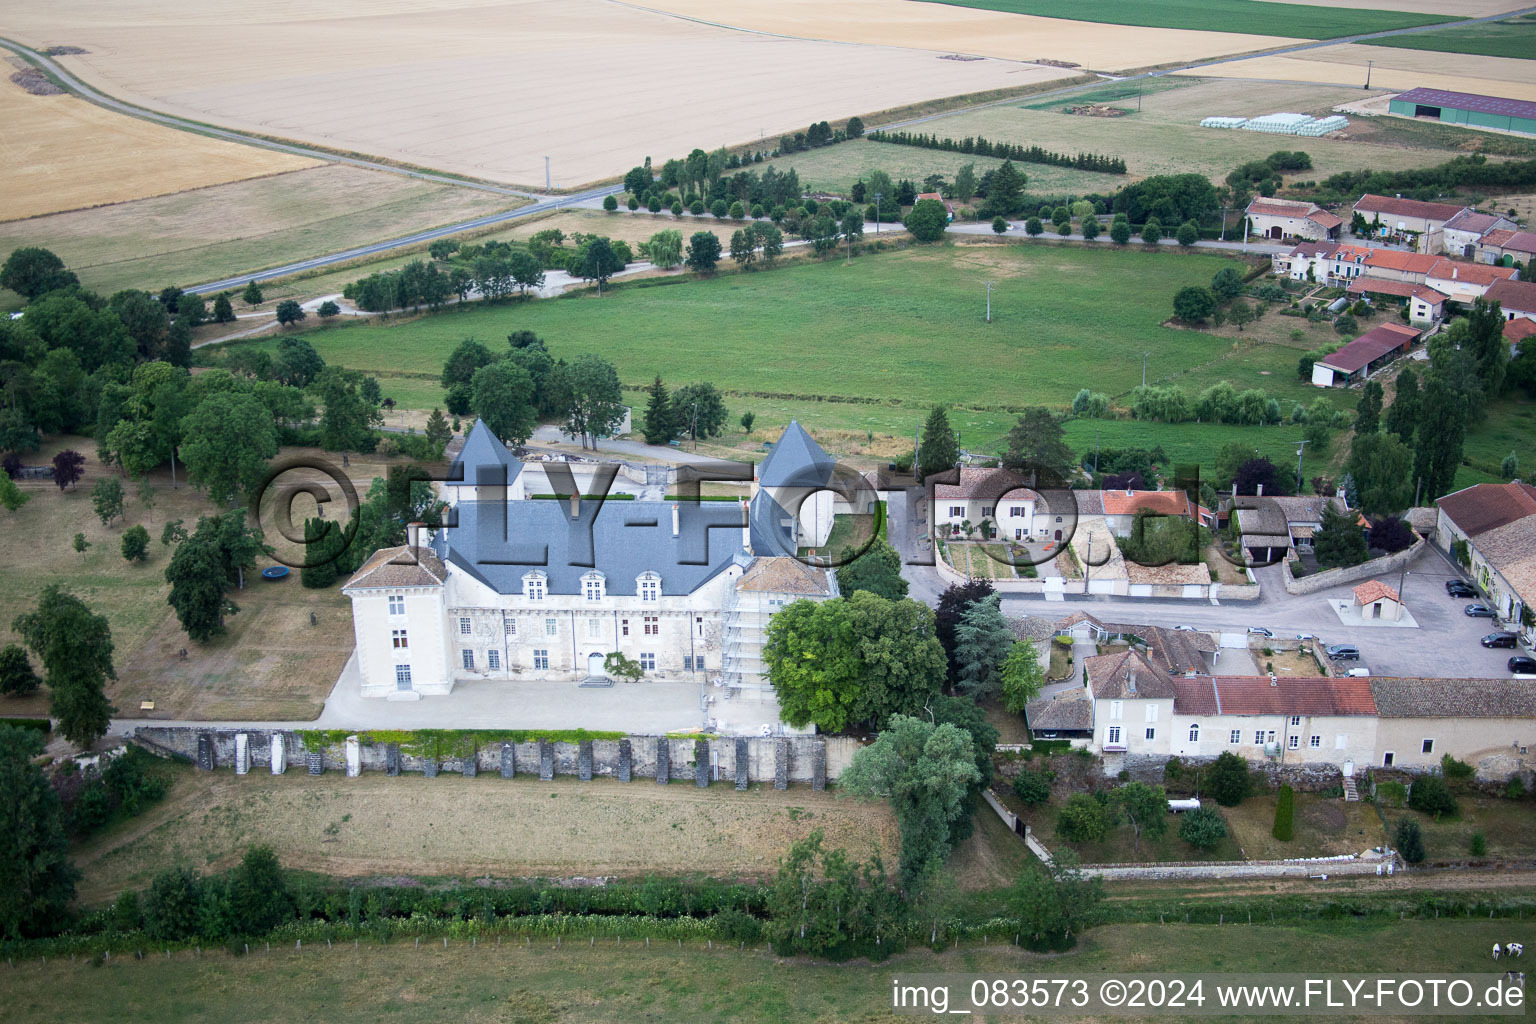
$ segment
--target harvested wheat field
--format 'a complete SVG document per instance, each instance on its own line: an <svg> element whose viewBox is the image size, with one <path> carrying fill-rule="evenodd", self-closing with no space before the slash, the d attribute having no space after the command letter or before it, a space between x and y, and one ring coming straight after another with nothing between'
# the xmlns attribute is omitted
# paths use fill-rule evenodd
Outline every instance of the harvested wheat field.
<svg viewBox="0 0 1536 1024"><path fill-rule="evenodd" d="M109 111L67 94L33 95L14 83L0 79L0 221L121 202L318 165L317 161L200 136Z"/></svg>
<svg viewBox="0 0 1536 1024"><path fill-rule="evenodd" d="M842 0L834 5L816 0L775 0L771 5L752 0L654 0L645 6L720 24L811 39L825 39L889 46L947 50L1027 62L1044 59L1070 62L1101 71L1182 62L1294 44L1295 40L1262 35L1150 28L1065 20L906 0Z"/></svg>
<svg viewBox="0 0 1536 1024"><path fill-rule="evenodd" d="M210 873L230 867L253 840L271 845L285 866L341 876L581 876L692 872L717 876L768 877L791 844L821 828L829 846L863 857L876 850L893 870L900 845L894 819L885 803L863 803L798 786L782 792L761 784L743 793L724 783L701 790L690 784L658 785L651 779L578 781L566 776L547 783L526 775L510 781L489 774L478 777L365 774L357 778L310 777L291 770L285 776L206 774L183 768L164 802L79 848L74 859L85 875L79 896L86 905L104 900L125 888L146 886L154 874L177 861Z"/></svg>
<svg viewBox="0 0 1536 1024"><path fill-rule="evenodd" d="M1398 91L1424 87L1536 101L1536 60L1528 60L1345 43L1286 56L1260 57L1227 63L1205 70L1205 75L1218 74L1226 78L1310 82L1340 85L1364 85L1368 61L1373 63L1370 75L1371 88Z"/></svg>
<svg viewBox="0 0 1536 1024"><path fill-rule="evenodd" d="M0 253L25 245L40 245L55 251L87 286L106 295L128 286L156 291L167 284L190 285L381 240L522 205L522 200L479 190L434 183L342 164L328 164L307 169L112 205L0 223Z"/></svg>
<svg viewBox="0 0 1536 1024"><path fill-rule="evenodd" d="M1517 5L1509 0L1261 0L1261 2L1274 2L1326 7L1338 9L1389 10L1416 14L1454 16L1473 18L1485 17L1515 9Z"/></svg>
<svg viewBox="0 0 1536 1024"><path fill-rule="evenodd" d="M58 58L64 66L118 98L206 122L498 181L543 186L547 154L555 186L568 187L620 174L649 155L657 159L802 129L810 123L961 94L1018 87L1069 76L1071 71L999 60L945 61L940 51L816 42L732 30L600 0L460 0L447 7L433 0L342 0L320 7L295 1L215 0L194 7L155 0L17 0L0 17L0 34L13 33L32 45L69 44L90 52Z"/></svg>

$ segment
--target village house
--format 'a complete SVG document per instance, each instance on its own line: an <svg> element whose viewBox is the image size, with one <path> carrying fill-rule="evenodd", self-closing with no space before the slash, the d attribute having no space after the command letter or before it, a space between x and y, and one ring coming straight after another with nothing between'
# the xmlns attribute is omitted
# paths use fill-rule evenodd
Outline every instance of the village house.
<svg viewBox="0 0 1536 1024"><path fill-rule="evenodd" d="M642 669L644 679L719 681L745 696L772 696L759 665L766 619L789 601L837 596L835 574L786 556L782 548L801 528L797 517L785 514L785 491L768 486L767 479L797 482L827 474L831 459L793 424L776 450L774 467L765 460L750 503L530 497L520 482L524 467L482 422L476 422L440 495L449 503L444 526L430 533L418 523L410 526L406 546L376 551L342 588L352 603L357 662L364 696L410 699L448 692L465 679L507 683L512 698L518 680L565 680L600 686L613 685L606 657L616 651Z"/></svg>
<svg viewBox="0 0 1536 1024"><path fill-rule="evenodd" d="M1373 248L1364 261L1364 274L1374 278L1422 284L1430 270L1439 262L1440 257L1432 254L1403 252L1398 250Z"/></svg>
<svg viewBox="0 0 1536 1024"><path fill-rule="evenodd" d="M1369 247L1335 242L1302 242L1289 251L1272 254L1272 273L1299 281L1313 281L1321 283L1334 283L1351 280L1364 272L1366 258L1373 252Z"/></svg>
<svg viewBox="0 0 1536 1024"><path fill-rule="evenodd" d="M1367 379L1371 373L1407 351L1423 332L1416 328L1405 325L1384 323L1361 335L1334 352L1315 361L1312 370L1312 383L1319 387L1329 387L1341 384L1347 385Z"/></svg>
<svg viewBox="0 0 1536 1024"><path fill-rule="evenodd" d="M1313 203L1270 198L1261 196L1254 199L1247 207L1249 232L1268 239L1297 238L1319 241L1337 239L1343 220Z"/></svg>
<svg viewBox="0 0 1536 1024"><path fill-rule="evenodd" d="M1494 265L1507 257L1511 262L1523 264L1528 268L1536 257L1536 233L1521 230L1493 229L1480 239L1476 253L1476 261Z"/></svg>
<svg viewBox="0 0 1536 1024"><path fill-rule="evenodd" d="M1373 305L1394 306L1407 309L1411 323L1432 324L1443 317L1448 296L1424 284L1362 276L1348 281L1347 292L1353 298L1364 298Z"/></svg>
<svg viewBox="0 0 1536 1024"><path fill-rule="evenodd" d="M1520 342L1536 334L1536 319L1523 317L1507 320L1502 330L1502 335L1510 346L1510 354L1512 358L1517 355Z"/></svg>
<svg viewBox="0 0 1536 1024"><path fill-rule="evenodd" d="M1006 470L966 466L958 469L958 484L942 483L933 485L930 504L930 529L937 535L964 535L966 522L983 539L995 536L1017 541L1054 535L1054 540L1061 540L1074 524L1070 515L1054 515L1035 491L1025 486L1023 478Z"/></svg>
<svg viewBox="0 0 1536 1024"><path fill-rule="evenodd" d="M1116 489L1104 489L1100 494L1100 506L1106 523L1113 534L1122 538L1130 536L1136 515L1143 511L1164 516L1178 516L1214 529L1216 522L1215 513L1194 501L1183 491Z"/></svg>
<svg viewBox="0 0 1536 1024"><path fill-rule="evenodd" d="M1520 280L1505 279L1495 282L1483 296L1489 302L1499 302L1505 320L1525 319L1536 321L1536 282Z"/></svg>
<svg viewBox="0 0 1536 1024"><path fill-rule="evenodd" d="M916 194L914 201L920 201L926 199L934 200L941 203L945 208L947 213L948 221L952 222L954 220L955 212L953 204L948 200L943 197L941 193L935 192Z"/></svg>
<svg viewBox="0 0 1536 1024"><path fill-rule="evenodd" d="M1446 224L1468 208L1463 206L1368 194L1364 194L1354 203L1353 212L1364 219L1373 237L1389 239L1404 239L1411 242L1416 252L1423 253L1439 253L1444 251L1444 229Z"/></svg>
<svg viewBox="0 0 1536 1024"><path fill-rule="evenodd" d="M1441 259L1426 275L1424 285L1447 296L1449 301L1470 305L1485 294L1495 284L1518 276L1519 271L1509 268Z"/></svg>
<svg viewBox="0 0 1536 1024"><path fill-rule="evenodd" d="M1449 254L1471 260L1475 258L1480 242L1488 232L1496 230L1512 230L1517 228L1517 224L1506 217L1496 214L1487 214L1468 209L1462 211L1448 221L1443 229L1445 251Z"/></svg>
<svg viewBox="0 0 1536 1024"><path fill-rule="evenodd" d="M1434 538L1437 545L1459 557L1458 544L1465 544L1465 565L1487 597L1485 601L1504 620L1530 631L1536 622L1531 609L1536 608L1536 487L1516 481L1503 484L1481 483L1447 495L1436 501L1439 511Z"/></svg>
<svg viewBox="0 0 1536 1024"><path fill-rule="evenodd" d="M1531 748L1536 745L1536 680L1517 679L1376 677L1368 680L1377 716L1374 765L1435 771L1446 754L1472 765L1480 777L1500 779L1532 768Z"/></svg>

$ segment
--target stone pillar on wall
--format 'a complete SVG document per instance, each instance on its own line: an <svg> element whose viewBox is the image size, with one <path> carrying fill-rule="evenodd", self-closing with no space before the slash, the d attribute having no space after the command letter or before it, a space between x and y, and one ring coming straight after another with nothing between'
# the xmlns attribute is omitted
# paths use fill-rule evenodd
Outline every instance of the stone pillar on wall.
<svg viewBox="0 0 1536 1024"><path fill-rule="evenodd" d="M826 783L826 748L824 742L819 741L814 744L812 752L812 783L814 791L824 791Z"/></svg>
<svg viewBox="0 0 1536 1024"><path fill-rule="evenodd" d="M425 777L430 778L435 778L439 773L441 765L435 754L423 758L423 772Z"/></svg>
<svg viewBox="0 0 1536 1024"><path fill-rule="evenodd" d="M239 732L235 737L235 774L240 775L245 775L249 773L250 763L249 734Z"/></svg>
<svg viewBox="0 0 1536 1024"><path fill-rule="evenodd" d="M774 786L776 790L787 790L789 767L789 745L787 739L780 737L774 742L774 753L775 769Z"/></svg>
<svg viewBox="0 0 1536 1024"><path fill-rule="evenodd" d="M385 767L386 775L390 777L400 776L402 763L400 747L397 743L386 744L385 755Z"/></svg>
<svg viewBox="0 0 1536 1024"><path fill-rule="evenodd" d="M747 790L749 783L749 772L748 768L749 754L749 743L745 737L738 737L735 741L735 788L739 791Z"/></svg>
<svg viewBox="0 0 1536 1024"><path fill-rule="evenodd" d="M471 778L476 777L478 772L478 748L471 747L463 756L461 762L461 771L463 776Z"/></svg>
<svg viewBox="0 0 1536 1024"><path fill-rule="evenodd" d="M287 764L286 744L282 733L273 733L270 742L270 770L273 775L279 775L284 774Z"/></svg>
<svg viewBox="0 0 1536 1024"><path fill-rule="evenodd" d="M515 777L515 748L512 743L504 742L500 749L500 774L503 779L511 779Z"/></svg>
<svg viewBox="0 0 1536 1024"><path fill-rule="evenodd" d="M215 753L212 733L199 733L197 740L197 765L200 770L211 771L215 768Z"/></svg>
<svg viewBox="0 0 1536 1024"><path fill-rule="evenodd" d="M346 776L350 778L358 777L361 773L361 758L360 741L358 735L351 735L346 738L344 746L345 752Z"/></svg>
<svg viewBox="0 0 1536 1024"><path fill-rule="evenodd" d="M581 740L578 746L578 776L581 781L591 781L593 774L593 742L589 740Z"/></svg>
<svg viewBox="0 0 1536 1024"><path fill-rule="evenodd" d="M551 741L544 740L539 743L540 757L540 780L545 781L551 781L554 776L555 767L554 760L554 747Z"/></svg>
<svg viewBox="0 0 1536 1024"><path fill-rule="evenodd" d="M657 740L656 769L656 783L664 785L668 783L670 776L670 742L666 737L662 737Z"/></svg>
<svg viewBox="0 0 1536 1024"><path fill-rule="evenodd" d="M632 781L632 749L630 739L621 739L618 744L619 755L617 775L619 780L626 783Z"/></svg>
<svg viewBox="0 0 1536 1024"><path fill-rule="evenodd" d="M710 750L708 741L700 739L694 742L694 772L696 786L703 788L708 787L710 780Z"/></svg>
<svg viewBox="0 0 1536 1024"><path fill-rule="evenodd" d="M306 763L308 774L317 776L321 775L325 772L323 757L323 753L319 751L306 753Z"/></svg>

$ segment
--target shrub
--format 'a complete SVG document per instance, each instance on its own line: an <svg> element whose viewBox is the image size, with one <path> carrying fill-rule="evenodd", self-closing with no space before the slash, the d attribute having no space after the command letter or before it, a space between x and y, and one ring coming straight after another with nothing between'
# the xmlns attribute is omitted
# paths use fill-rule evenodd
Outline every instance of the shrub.
<svg viewBox="0 0 1536 1024"><path fill-rule="evenodd" d="M1376 800L1379 805L1394 807L1403 807L1406 802L1406 788L1403 784L1395 782L1379 782L1376 787Z"/></svg>
<svg viewBox="0 0 1536 1024"><path fill-rule="evenodd" d="M1129 223L1121 220L1117 220L1111 225L1110 235L1113 242L1120 245L1127 245L1132 235Z"/></svg>
<svg viewBox="0 0 1536 1024"><path fill-rule="evenodd" d="M1485 835L1481 832L1474 832L1470 838L1469 850L1472 856L1481 857L1486 855L1487 851L1487 844Z"/></svg>
<svg viewBox="0 0 1536 1024"><path fill-rule="evenodd" d="M1411 819L1401 819L1397 826L1394 838L1394 846L1401 857L1409 864L1416 864L1424 861L1425 853L1420 825Z"/></svg>
<svg viewBox="0 0 1536 1024"><path fill-rule="evenodd" d="M1097 842L1103 840L1108 830L1108 819L1104 806L1092 796L1084 793L1077 793L1072 796L1057 814L1056 832L1062 838L1070 842Z"/></svg>
<svg viewBox="0 0 1536 1024"><path fill-rule="evenodd" d="M722 199L718 199L711 203L709 208L711 215L718 219L723 219L727 216L729 208L726 202Z"/></svg>
<svg viewBox="0 0 1536 1024"><path fill-rule="evenodd" d="M1218 803L1223 806L1236 806L1251 793L1251 782L1248 763L1241 757L1227 750L1220 755L1210 769L1208 776L1210 791Z"/></svg>
<svg viewBox="0 0 1536 1024"><path fill-rule="evenodd" d="M703 214L705 210L705 203L700 199L696 199L688 206L688 211L693 215L698 216Z"/></svg>
<svg viewBox="0 0 1536 1024"><path fill-rule="evenodd" d="M1228 834L1224 819L1214 810L1203 808L1183 814L1178 833L1181 840L1199 849L1206 850L1215 848Z"/></svg>
<svg viewBox="0 0 1536 1024"><path fill-rule="evenodd" d="M1444 779L1439 776L1428 775L1417 779L1413 784L1409 793L1408 806L1417 811L1438 816L1442 814L1454 815L1459 811L1459 806Z"/></svg>
<svg viewBox="0 0 1536 1024"><path fill-rule="evenodd" d="M1033 806L1049 801L1050 793L1049 777L1044 770L1025 770L1020 772L1014 781L1013 788L1015 795L1027 805Z"/></svg>
<svg viewBox="0 0 1536 1024"><path fill-rule="evenodd" d="M997 234L1001 235L1007 232L1009 227L1008 222L1003 216L996 216L992 222L992 230Z"/></svg>
<svg viewBox="0 0 1536 1024"><path fill-rule="evenodd" d="M1507 783L1504 792L1505 798L1518 800L1523 798L1526 794L1526 790L1522 779L1518 776L1512 776Z"/></svg>
<svg viewBox="0 0 1536 1024"><path fill-rule="evenodd" d="M1474 773L1474 768L1468 763L1457 759L1446 753L1442 758L1441 765L1443 774L1446 779L1452 781L1464 781L1471 778Z"/></svg>
<svg viewBox="0 0 1536 1024"><path fill-rule="evenodd" d="M121 539L120 547L123 558L128 561L141 561L146 558L150 538L147 530L141 523L126 530Z"/></svg>
<svg viewBox="0 0 1536 1024"><path fill-rule="evenodd" d="M1288 842L1293 839L1294 831L1294 792L1290 784L1283 784L1279 791L1272 833L1277 840Z"/></svg>

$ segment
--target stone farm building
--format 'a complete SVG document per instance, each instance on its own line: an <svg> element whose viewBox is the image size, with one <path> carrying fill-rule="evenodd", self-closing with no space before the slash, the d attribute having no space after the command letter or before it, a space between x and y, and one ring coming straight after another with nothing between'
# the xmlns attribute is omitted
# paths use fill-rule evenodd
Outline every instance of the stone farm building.
<svg viewBox="0 0 1536 1024"><path fill-rule="evenodd" d="M1483 296L1489 303L1498 302L1505 320L1526 319L1536 321L1536 282L1504 279L1494 283Z"/></svg>
<svg viewBox="0 0 1536 1024"><path fill-rule="evenodd" d="M442 491L447 507L445 527L430 532L413 524L406 546L376 551L342 590L352 601L357 657L364 696L410 699L450 692L459 681L563 680L612 685L605 658L613 651L640 665L645 679L718 681L740 696L768 698L772 690L762 673L761 653L767 622L782 606L800 599L823 600L838 595L835 573L793 557L804 540L830 531L833 503L799 505L799 493L834 485L835 462L794 422L757 470L750 501L626 500L528 495L522 480L524 466L483 423L475 423Z"/></svg>
<svg viewBox="0 0 1536 1024"><path fill-rule="evenodd" d="M1459 543L1465 543L1468 569L1487 597L1484 602L1506 622L1529 633L1536 631L1536 500L1536 487L1517 481L1501 484L1479 483L1440 498L1434 540L1443 550L1455 552Z"/></svg>
<svg viewBox="0 0 1536 1024"><path fill-rule="evenodd" d="M1439 253L1444 251L1444 229L1447 223L1465 210L1463 206L1368 194L1363 194L1354 205L1354 213L1360 215L1369 227L1372 235L1379 238L1409 240L1418 253Z"/></svg>
<svg viewBox="0 0 1536 1024"><path fill-rule="evenodd" d="M1337 215L1330 213L1313 203L1279 199L1260 196L1254 199L1246 209L1249 232L1268 239L1296 238L1314 241L1337 240L1342 221Z"/></svg>

